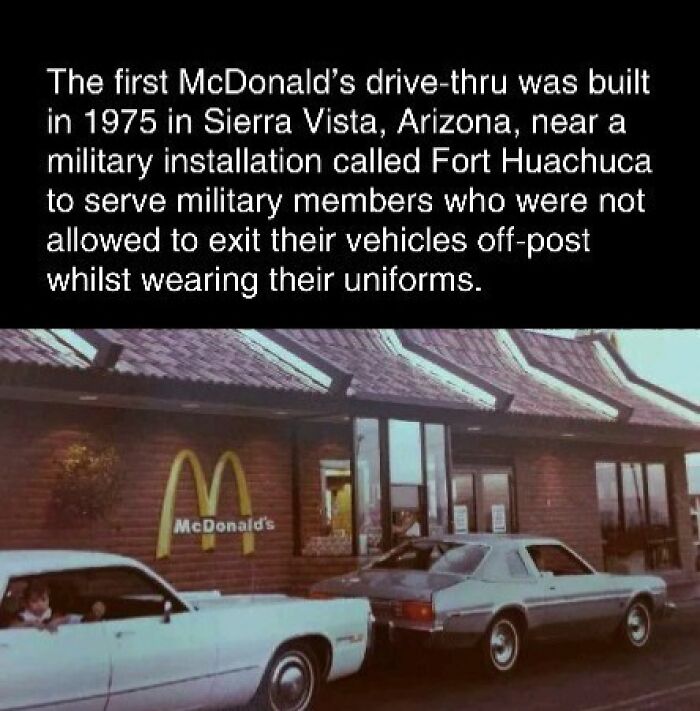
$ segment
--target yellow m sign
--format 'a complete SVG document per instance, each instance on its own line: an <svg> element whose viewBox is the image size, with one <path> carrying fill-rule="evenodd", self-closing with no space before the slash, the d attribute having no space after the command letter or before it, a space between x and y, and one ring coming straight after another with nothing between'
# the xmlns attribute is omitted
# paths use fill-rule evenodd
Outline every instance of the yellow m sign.
<svg viewBox="0 0 700 711"><path fill-rule="evenodd" d="M156 557L160 559L170 555L174 518L175 499L182 470L188 463L194 479L200 518L216 518L222 478L228 464L234 474L238 492L239 508L239 515L243 517L252 516L252 509L245 474L238 456L232 451L226 451L219 458L216 464L210 489L208 488L201 462L194 451L187 449L179 452L172 463L163 501L160 520ZM248 555L254 551L254 532L243 532L242 537L243 554ZM215 546L215 533L202 533L201 540L202 550L213 550Z"/></svg>

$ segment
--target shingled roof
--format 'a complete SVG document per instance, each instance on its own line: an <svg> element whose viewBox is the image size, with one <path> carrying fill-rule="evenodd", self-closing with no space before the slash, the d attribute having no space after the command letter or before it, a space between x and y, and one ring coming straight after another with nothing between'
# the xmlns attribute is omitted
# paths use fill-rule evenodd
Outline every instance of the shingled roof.
<svg viewBox="0 0 700 711"><path fill-rule="evenodd" d="M276 332L283 337L282 343L304 358L305 351L350 375L348 395L360 399L376 399L400 402L422 402L434 404L456 405L475 410L492 409L466 393L465 389L455 386L431 373L406 354L393 343L388 334L380 329L280 329Z"/></svg>
<svg viewBox="0 0 700 711"><path fill-rule="evenodd" d="M80 388L87 377L91 388L100 390L106 377L114 389L122 382L151 383L159 391L169 383L182 385L168 389L170 397L186 397L190 386L202 395L231 403L238 398L257 403L265 391L274 399L312 399L335 408L344 399L455 409L475 414L500 412L515 416L574 419L600 423L617 421L659 428L700 432L700 407L637 377L603 336L568 339L525 330L505 329L417 329L396 331L388 329L330 329L228 330L106 329L77 330L16 329L0 331L0 363L7 374L5 383L17 387L17 369L41 374L43 389L51 384L52 373L71 373L69 388Z"/></svg>
<svg viewBox="0 0 700 711"><path fill-rule="evenodd" d="M539 381L529 374L513 359L499 342L494 329L411 329L404 332L407 344L431 355L444 358L455 367L462 370L464 377L475 376L492 383L513 396L509 411L522 414L601 420L610 419L591 406Z"/></svg>
<svg viewBox="0 0 700 711"><path fill-rule="evenodd" d="M90 362L73 349L44 329L9 329L0 331L0 362L70 368L86 368L90 366Z"/></svg>
<svg viewBox="0 0 700 711"><path fill-rule="evenodd" d="M327 387L286 361L263 349L245 336L245 332L234 330L185 329L179 330L157 329L102 329L69 331L40 329L0 330L0 362L38 366L54 366L84 370L102 368L127 376L194 383L214 384L271 390L323 394ZM99 355L114 346L112 362L100 364Z"/></svg>
<svg viewBox="0 0 700 711"><path fill-rule="evenodd" d="M257 344L246 337L244 332L233 329L184 329L180 330L162 329L97 329L100 335L112 342L122 345L123 349L115 366L118 372L164 378L236 385L281 390L300 390L314 392L325 392L325 387L289 363L269 352L265 352Z"/></svg>
<svg viewBox="0 0 700 711"><path fill-rule="evenodd" d="M529 331L521 331L520 336L525 347L536 359L544 363L563 376L570 378L584 386L588 386L615 399L632 409L629 421L633 423L656 426L689 428L692 424L690 418L675 413L671 408L675 400L682 400L666 394L667 406L653 402L654 391L643 387L638 389L627 378L621 379L603 363L599 349L603 344L602 340L588 338L570 339Z"/></svg>

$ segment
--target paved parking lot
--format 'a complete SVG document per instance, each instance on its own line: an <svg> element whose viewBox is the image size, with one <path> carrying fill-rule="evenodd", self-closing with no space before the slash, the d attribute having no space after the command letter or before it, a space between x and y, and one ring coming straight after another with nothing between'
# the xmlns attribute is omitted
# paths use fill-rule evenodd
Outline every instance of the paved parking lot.
<svg viewBox="0 0 700 711"><path fill-rule="evenodd" d="M650 647L639 654L629 654L605 643L588 643L572 645L551 645L526 649L519 668L512 677L504 680L486 678L480 673L475 655L468 652L428 653L412 659L370 670L352 678L329 685L319 700L318 709L333 711L428 711L528 709L567 711L618 711L624 709L673 709L679 711L700 709L700 603L683 604L676 618L658 624Z"/></svg>

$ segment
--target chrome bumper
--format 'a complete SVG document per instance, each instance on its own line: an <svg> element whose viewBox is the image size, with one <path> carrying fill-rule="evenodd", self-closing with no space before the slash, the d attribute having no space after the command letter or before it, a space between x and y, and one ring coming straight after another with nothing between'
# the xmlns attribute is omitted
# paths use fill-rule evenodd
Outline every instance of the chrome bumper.
<svg viewBox="0 0 700 711"><path fill-rule="evenodd" d="M395 623L394 621L380 620L375 622L373 634L373 646L374 650L385 648L387 644L391 647L403 647L416 645L425 648L431 648L441 646L443 630L441 626L431 628L417 627Z"/></svg>

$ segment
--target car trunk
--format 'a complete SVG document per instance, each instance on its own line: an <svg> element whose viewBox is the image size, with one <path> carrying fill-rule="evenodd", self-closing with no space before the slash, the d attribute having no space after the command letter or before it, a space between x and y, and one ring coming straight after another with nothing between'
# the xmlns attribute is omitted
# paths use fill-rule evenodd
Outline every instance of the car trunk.
<svg viewBox="0 0 700 711"><path fill-rule="evenodd" d="M423 571L380 569L368 569L327 581L318 588L325 593L353 597L366 597L372 600L403 600L430 601L434 593L455 584L461 580L461 576L447 573L432 573Z"/></svg>

